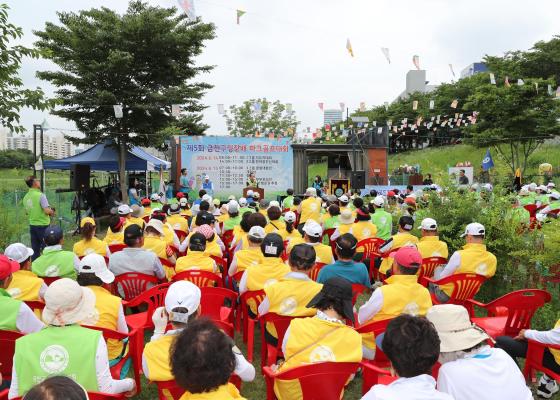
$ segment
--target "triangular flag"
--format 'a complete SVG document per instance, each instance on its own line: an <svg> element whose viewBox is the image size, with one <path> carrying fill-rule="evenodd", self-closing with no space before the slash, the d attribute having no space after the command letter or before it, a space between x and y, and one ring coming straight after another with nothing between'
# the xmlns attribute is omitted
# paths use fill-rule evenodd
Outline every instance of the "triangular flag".
<svg viewBox="0 0 560 400"><path fill-rule="evenodd" d="M482 167L484 171L488 171L489 169L494 167L494 163L489 149L488 148L485 156L482 162Z"/></svg>
<svg viewBox="0 0 560 400"><path fill-rule="evenodd" d="M34 169L37 170L43 170L43 160L41 155L40 155L37 161L34 165Z"/></svg>
<svg viewBox="0 0 560 400"><path fill-rule="evenodd" d="M412 109L415 110L417 110L418 106L418 101L416 100L414 100L412 105Z"/></svg>
<svg viewBox="0 0 560 400"><path fill-rule="evenodd" d="M390 52L389 48L382 47L381 50L387 60L390 65L391 62L390 56Z"/></svg>
<svg viewBox="0 0 560 400"><path fill-rule="evenodd" d="M261 104L260 102L257 102L253 103L253 108L256 113L260 113L261 111Z"/></svg>
<svg viewBox="0 0 560 400"><path fill-rule="evenodd" d="M352 46L349 39L347 39L346 46L346 48L351 56L352 57L354 57L354 55L353 51Z"/></svg>
<svg viewBox="0 0 560 400"><path fill-rule="evenodd" d="M365 102L360 102L360 106L359 108L360 112L364 112L366 111L366 107Z"/></svg>
<svg viewBox="0 0 560 400"><path fill-rule="evenodd" d="M346 107L345 108L345 103L341 102L339 103L340 109L343 113L344 111Z"/></svg>
<svg viewBox="0 0 560 400"><path fill-rule="evenodd" d="M452 107L450 108L456 109L458 105L458 100L456 99L454 100L453 100L450 106Z"/></svg>
<svg viewBox="0 0 560 400"><path fill-rule="evenodd" d="M434 100L430 100L429 105L429 109L434 109L435 103L435 101Z"/></svg>
<svg viewBox="0 0 560 400"><path fill-rule="evenodd" d="M510 87L511 85L509 81L509 77L507 76L506 75L505 80L504 82L506 87Z"/></svg>
<svg viewBox="0 0 560 400"><path fill-rule="evenodd" d="M488 74L490 75L490 83L494 85L496 85L496 81L495 76L493 73Z"/></svg>
<svg viewBox="0 0 560 400"><path fill-rule="evenodd" d="M246 15L246 12L242 10L238 9L236 11L237 22L238 26L240 23L240 19L245 13Z"/></svg>
<svg viewBox="0 0 560 400"><path fill-rule="evenodd" d="M194 0L178 0L179 5L187 15L189 19L193 20L196 19L196 15L195 11Z"/></svg>
<svg viewBox="0 0 560 400"><path fill-rule="evenodd" d="M452 64L449 64L449 67L451 72L454 78L456 76L454 71L453 66Z"/></svg>
<svg viewBox="0 0 560 400"><path fill-rule="evenodd" d="M414 55L412 59L412 61L417 70L420 70L419 57L418 55Z"/></svg>
<svg viewBox="0 0 560 400"><path fill-rule="evenodd" d="M324 104L323 102L319 102L318 104L318 108L319 107L322 112L324 108Z"/></svg>
<svg viewBox="0 0 560 400"><path fill-rule="evenodd" d="M522 79L518 79L517 81L517 85L519 86L523 86L524 85L524 81Z"/></svg>

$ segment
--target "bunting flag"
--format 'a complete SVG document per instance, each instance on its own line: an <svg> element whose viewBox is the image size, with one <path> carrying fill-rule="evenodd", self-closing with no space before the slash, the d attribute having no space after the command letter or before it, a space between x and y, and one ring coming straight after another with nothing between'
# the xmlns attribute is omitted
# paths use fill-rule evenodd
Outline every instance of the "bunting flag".
<svg viewBox="0 0 560 400"><path fill-rule="evenodd" d="M519 86L523 86L524 85L524 81L522 79L518 79L517 81L517 85Z"/></svg>
<svg viewBox="0 0 560 400"><path fill-rule="evenodd" d="M389 106L389 102L384 102L385 109L388 110Z"/></svg>
<svg viewBox="0 0 560 400"><path fill-rule="evenodd" d="M490 83L494 85L496 85L496 81L495 76L493 73L490 73Z"/></svg>
<svg viewBox="0 0 560 400"><path fill-rule="evenodd" d="M196 18L195 8L194 4L194 0L178 0L178 3L185 13L190 20L195 20Z"/></svg>
<svg viewBox="0 0 560 400"><path fill-rule="evenodd" d="M509 81L509 77L507 76L506 75L505 80L504 82L506 87L510 87L511 85Z"/></svg>
<svg viewBox="0 0 560 400"><path fill-rule="evenodd" d="M359 108L360 112L364 112L366 111L366 107L365 102L360 102L360 104Z"/></svg>
<svg viewBox="0 0 560 400"><path fill-rule="evenodd" d="M389 64L391 64L390 53L390 52L389 48L382 47L381 50L382 52Z"/></svg>
<svg viewBox="0 0 560 400"><path fill-rule="evenodd" d="M548 95L552 95L553 93L552 89L552 85L548 84L547 87L547 89Z"/></svg>
<svg viewBox="0 0 560 400"><path fill-rule="evenodd" d="M454 78L456 77L453 67L453 66L450 62L449 67L451 72Z"/></svg>
<svg viewBox="0 0 560 400"><path fill-rule="evenodd" d="M218 113L222 115L225 114L225 109L224 104L219 104L217 105L218 109Z"/></svg>
<svg viewBox="0 0 560 400"><path fill-rule="evenodd" d="M458 100L456 99L454 100L453 100L450 106L451 108L456 109L458 105Z"/></svg>
<svg viewBox="0 0 560 400"><path fill-rule="evenodd" d="M351 56L352 57L354 57L354 55L351 43L350 42L349 38L348 37L346 44L346 48Z"/></svg>
<svg viewBox="0 0 560 400"><path fill-rule="evenodd" d="M180 105L176 104L172 104L171 109L171 115L174 117L179 117L181 109L180 110Z"/></svg>
<svg viewBox="0 0 560 400"><path fill-rule="evenodd" d="M287 103L285 106L286 112L290 114L292 113L293 109L292 110L292 105L291 103Z"/></svg>
<svg viewBox="0 0 560 400"><path fill-rule="evenodd" d="M420 70L419 57L418 55L414 55L412 59L412 61L417 70Z"/></svg>
<svg viewBox="0 0 560 400"><path fill-rule="evenodd" d="M434 100L430 100L429 104L429 108L430 110L434 109L435 105L435 101Z"/></svg>
<svg viewBox="0 0 560 400"><path fill-rule="evenodd" d="M322 112L324 109L324 104L323 102L319 102L318 105L318 106Z"/></svg>
<svg viewBox="0 0 560 400"><path fill-rule="evenodd" d="M256 113L260 113L261 111L261 104L260 102L257 102L253 103L253 108Z"/></svg>
<svg viewBox="0 0 560 400"><path fill-rule="evenodd" d="M122 105L113 105L114 112L115 118L119 119L123 118L123 112Z"/></svg>
<svg viewBox="0 0 560 400"><path fill-rule="evenodd" d="M242 10L238 9L236 10L237 24L238 25L240 25L240 19L245 13L246 15L246 12Z"/></svg>
<svg viewBox="0 0 560 400"><path fill-rule="evenodd" d="M344 111L346 107L345 108L345 103L341 102L340 101L339 106L341 111L344 112Z"/></svg>
<svg viewBox="0 0 560 400"><path fill-rule="evenodd" d="M418 106L418 101L416 100L414 100L412 104L412 108L413 110L417 110Z"/></svg>

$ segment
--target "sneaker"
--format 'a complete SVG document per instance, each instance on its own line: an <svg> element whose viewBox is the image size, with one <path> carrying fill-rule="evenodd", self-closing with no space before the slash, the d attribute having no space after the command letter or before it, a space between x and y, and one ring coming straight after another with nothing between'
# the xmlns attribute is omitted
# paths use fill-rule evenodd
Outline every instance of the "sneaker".
<svg viewBox="0 0 560 400"><path fill-rule="evenodd" d="M544 398L549 399L556 393L560 390L560 389L556 381L549 378L543 375L541 376L537 390L537 395Z"/></svg>

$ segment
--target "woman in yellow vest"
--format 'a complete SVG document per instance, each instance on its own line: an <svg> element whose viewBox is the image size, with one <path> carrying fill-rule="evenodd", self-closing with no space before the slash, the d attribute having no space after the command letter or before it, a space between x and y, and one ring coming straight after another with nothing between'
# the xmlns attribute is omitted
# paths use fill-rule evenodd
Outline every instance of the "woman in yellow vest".
<svg viewBox="0 0 560 400"><path fill-rule="evenodd" d="M284 216L284 220L285 228L276 233L281 235L284 241L291 241L292 239L296 239L301 238L300 232L296 229L295 224L297 217L295 213L289 210Z"/></svg>
<svg viewBox="0 0 560 400"><path fill-rule="evenodd" d="M359 241L370 238L374 238L377 233L377 227L371 221L371 217L369 211L367 207L362 206L362 207L356 209L356 220L358 221L353 224L349 232ZM357 251L360 252L360 249Z"/></svg>
<svg viewBox="0 0 560 400"><path fill-rule="evenodd" d="M412 231L414 224L414 219L409 216L403 216L399 218L399 225L397 234L393 235L391 239L391 244L389 248L385 253L389 252L394 251L402 247L408 246L412 246L416 247L419 241L418 238L410 233ZM381 274L386 274L390 270L393 264L393 260L391 257L387 257L382 260L379 270Z"/></svg>
<svg viewBox="0 0 560 400"><path fill-rule="evenodd" d="M182 216L187 218L185 219L191 218L192 216L192 212L189 206L188 199L184 197L179 199L179 204L181 209L180 214Z"/></svg>
<svg viewBox="0 0 560 400"><path fill-rule="evenodd" d="M312 219L316 221L319 221L321 217L321 206L322 202L321 199L317 198L317 193L315 188L310 187L306 191L305 195L305 199L300 203L298 210L300 214L300 217L298 229L309 219Z"/></svg>
<svg viewBox="0 0 560 400"><path fill-rule="evenodd" d="M232 277L236 274L244 271L251 266L256 266L263 262L263 255L261 251L261 244L265 236L266 236L265 231L261 226L254 226L249 231L247 236L249 245L249 248L245 250L240 250L235 253L228 271L228 275Z"/></svg>
<svg viewBox="0 0 560 400"><path fill-rule="evenodd" d="M126 334L129 332L125 318L121 298L111 294L104 286L109 285L114 281L115 277L113 273L107 268L104 258L97 254L91 254L84 257L80 262L77 280L80 286L89 288L95 294L95 309L93 314L81 322L82 325L88 325L106 328ZM117 362L126 354L125 349L122 342L111 338L107 343L108 354L110 363ZM128 368L122 372L122 376L126 375Z"/></svg>
<svg viewBox="0 0 560 400"><path fill-rule="evenodd" d="M185 232L186 235L189 231L188 223L187 219L180 215L180 208L179 204L171 204L168 211L169 215L166 221L172 226L173 230Z"/></svg>
<svg viewBox="0 0 560 400"><path fill-rule="evenodd" d="M141 204L143 208L143 214L142 218L149 217L151 217L150 216L152 212L151 204L151 200L148 198L144 198L141 200Z"/></svg>
<svg viewBox="0 0 560 400"><path fill-rule="evenodd" d="M120 217L117 215L112 215L109 219L109 227L106 234L104 240L108 245L117 244L124 244L124 226L126 221L125 218Z"/></svg>
<svg viewBox="0 0 560 400"><path fill-rule="evenodd" d="M276 206L271 206L267 209L268 223L265 228L265 233L279 233L286 230L286 225L281 219L282 213L280 208Z"/></svg>
<svg viewBox="0 0 560 400"><path fill-rule="evenodd" d="M15 262L19 263L20 269L12 273L12 278L6 290L12 298L22 301L43 301L47 286L44 281L31 271L31 258L34 253L32 249L21 243L15 243L8 246L5 251L4 255Z"/></svg>
<svg viewBox="0 0 560 400"><path fill-rule="evenodd" d="M306 306L317 310L316 316L307 318L297 318L291 321L290 325L285 335L282 348L285 360L279 368L280 372L288 369L307 364L322 362L359 362L362 358L361 336L352 328L346 324L346 320L354 321L351 284L343 278L335 277L326 281L321 290ZM297 381L286 381L276 380L274 390L278 400L302 399L301 389Z"/></svg>
<svg viewBox="0 0 560 400"><path fill-rule="evenodd" d="M223 252L225 248L223 243L216 234L215 230L210 225L204 224L196 228L195 232L202 234L206 239L206 246L204 254L209 257L209 256L213 256L221 258L223 257ZM190 243L190 241L191 234L188 239Z"/></svg>
<svg viewBox="0 0 560 400"><path fill-rule="evenodd" d="M144 243L142 248L153 252L160 259L169 261L172 264L176 264L176 259L173 250L168 246L164 240L164 236L163 223L157 219L151 219L146 226L144 233ZM167 276L169 280L174 274L174 269L163 265Z"/></svg>
<svg viewBox="0 0 560 400"><path fill-rule="evenodd" d="M101 240L95 237L96 231L96 224L94 219L90 217L86 217L81 220L80 227L80 232L82 239L74 244L73 248L73 252L80 258L90 254L98 254L102 256L109 256L109 252L107 242Z"/></svg>
<svg viewBox="0 0 560 400"><path fill-rule="evenodd" d="M214 260L210 256L205 253L206 245L206 239L203 234L196 232L190 237L189 244L189 250L186 256L180 257L177 259L175 267L175 272L178 273L188 270L201 270L209 272L218 273L219 270Z"/></svg>
<svg viewBox="0 0 560 400"><path fill-rule="evenodd" d="M311 280L309 276L311 270L315 265L316 254L314 248L307 244L298 244L292 250L290 254L289 261L291 272L284 276L279 281L264 288L266 296L263 300L258 309L259 316L261 316L269 312L292 317L302 317L313 316L317 313L315 309L305 307L311 300L321 289L323 285ZM275 327L271 324L266 326L265 337L267 342L277 346L277 333Z"/></svg>
<svg viewBox="0 0 560 400"><path fill-rule="evenodd" d="M150 220L154 219L159 220L164 224L162 225L163 231L163 239L168 246L173 246L179 250L181 246L179 239L174 231L173 227L167 221L167 214L163 211L156 211L153 212Z"/></svg>
<svg viewBox="0 0 560 400"><path fill-rule="evenodd" d="M242 249L247 249L249 246L247 236L247 234L253 226L260 226L265 228L267 224L267 220L265 216L257 212L248 214L245 224L242 217L241 226L244 232L238 237L234 237L232 244L232 246L236 251Z"/></svg>
<svg viewBox="0 0 560 400"><path fill-rule="evenodd" d="M289 255L295 245L304 243L313 246L316 254L316 263L330 264L334 262L334 259L331 247L323 244L322 242L323 232L321 225L313 220L308 220L304 225L302 229L304 233L304 236L302 240L291 240L288 246L287 252Z"/></svg>
<svg viewBox="0 0 560 400"><path fill-rule="evenodd" d="M145 222L143 218L144 212L143 208L138 205L139 204L135 204L131 206L131 208L132 212L131 212L130 216L127 221L127 226L134 224L138 225L143 230L145 226Z"/></svg>
<svg viewBox="0 0 560 400"><path fill-rule="evenodd" d="M353 215L351 210L347 208L343 211L341 211L339 218L339 225L331 236L331 241L335 240L339 237L347 233L350 233L355 221L355 217Z"/></svg>

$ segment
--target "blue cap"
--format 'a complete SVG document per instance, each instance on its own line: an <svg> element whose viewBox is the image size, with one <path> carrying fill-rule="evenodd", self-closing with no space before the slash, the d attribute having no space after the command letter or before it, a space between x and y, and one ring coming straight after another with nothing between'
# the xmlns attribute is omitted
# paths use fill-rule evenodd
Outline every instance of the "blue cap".
<svg viewBox="0 0 560 400"><path fill-rule="evenodd" d="M44 235L44 239L46 244L49 245L58 244L58 243L63 237L63 232L61 228L58 226L55 225L47 227L47 228Z"/></svg>

